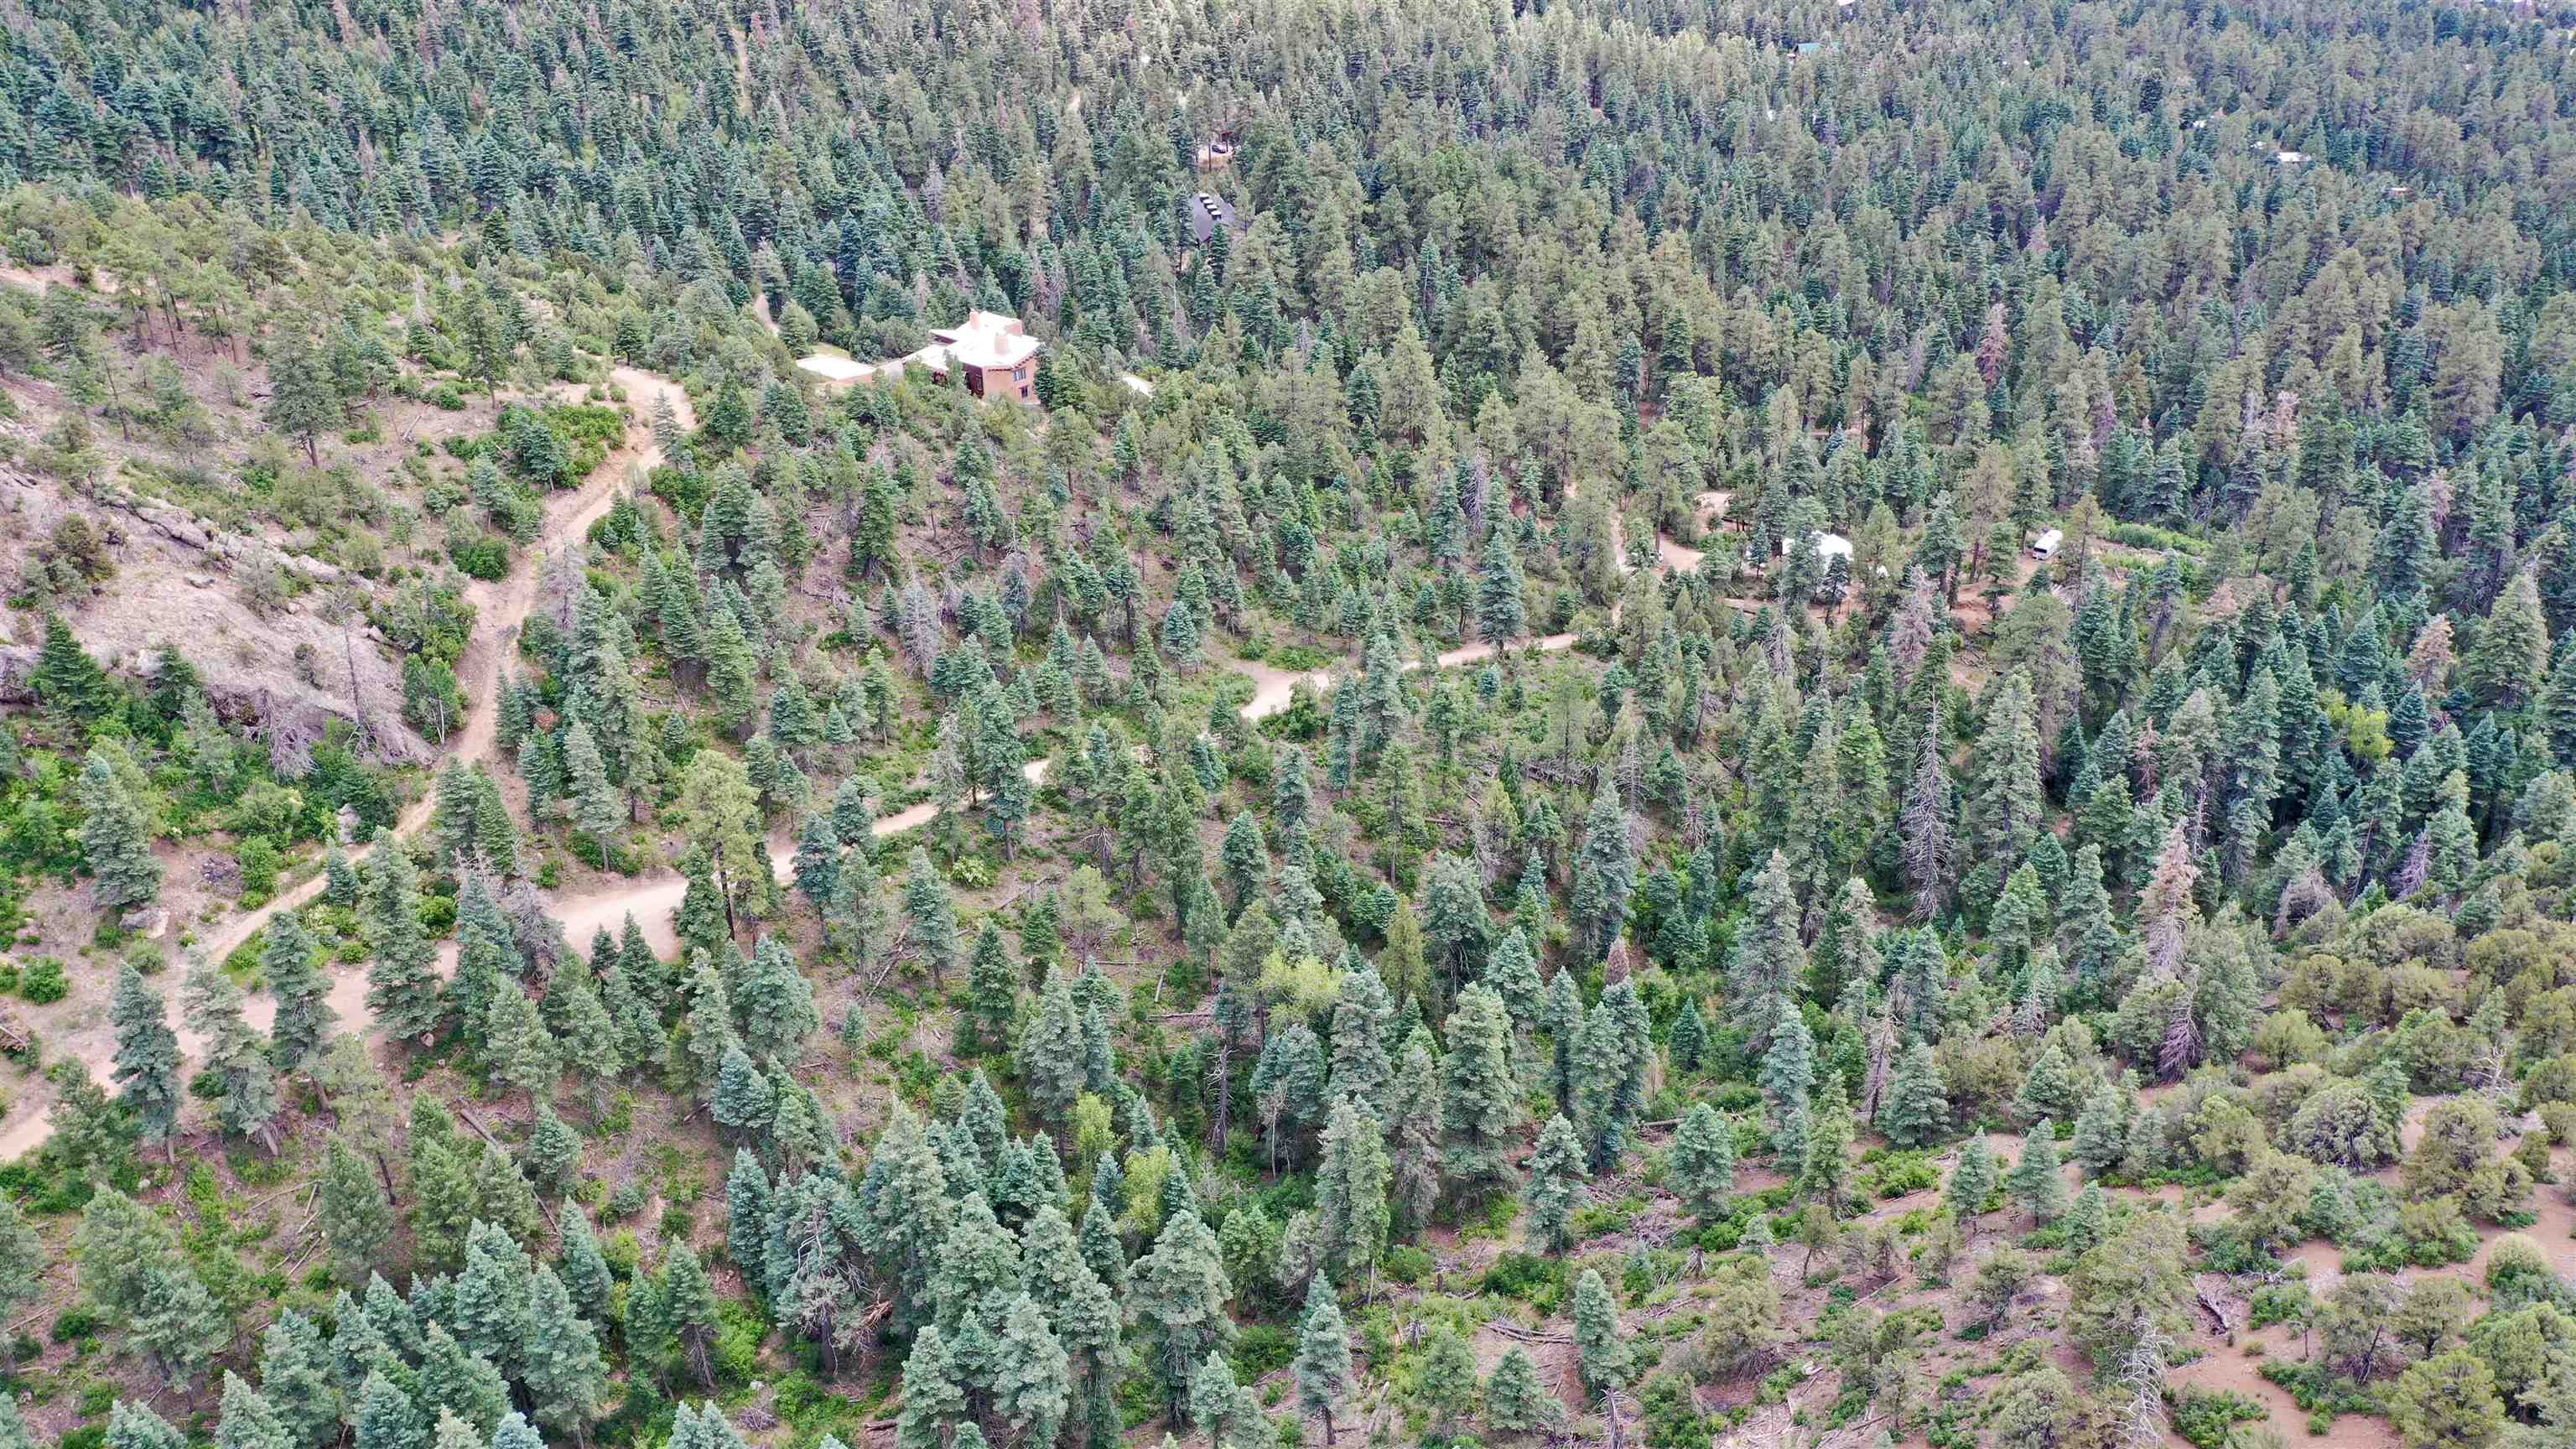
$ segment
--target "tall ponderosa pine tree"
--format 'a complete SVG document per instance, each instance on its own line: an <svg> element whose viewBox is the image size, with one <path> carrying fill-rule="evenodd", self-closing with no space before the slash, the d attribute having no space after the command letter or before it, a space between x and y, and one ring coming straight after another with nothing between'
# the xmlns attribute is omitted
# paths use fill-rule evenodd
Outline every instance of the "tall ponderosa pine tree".
<svg viewBox="0 0 2576 1449"><path fill-rule="evenodd" d="M1388 1242L1392 1214L1388 1193L1391 1168L1380 1122L1359 1106L1347 1100L1335 1104L1323 1138L1323 1149L1316 1175L1316 1222L1321 1261L1325 1270L1351 1282L1371 1275Z"/></svg>
<svg viewBox="0 0 2576 1449"><path fill-rule="evenodd" d="M1917 1041L1902 1054L1875 1122L1897 1147L1921 1147L1937 1140L1948 1130L1951 1112L1942 1071L1929 1043Z"/></svg>
<svg viewBox="0 0 2576 1449"><path fill-rule="evenodd" d="M1336 1420L1357 1388L1347 1332L1332 1283L1326 1275L1318 1273L1311 1281L1293 1366L1300 1406L1323 1421L1327 1446L1336 1440Z"/></svg>
<svg viewBox="0 0 2576 1449"><path fill-rule="evenodd" d="M1584 1023L1578 1053L1583 1084L1581 1094L1592 1169L1597 1173L1611 1170L1623 1154L1645 1099L1645 1088L1654 1054L1648 1017L1632 978L1623 978L1607 987Z"/></svg>
<svg viewBox="0 0 2576 1449"><path fill-rule="evenodd" d="M1530 1212L1530 1233L1550 1253L1560 1253L1572 1245L1572 1218L1586 1177L1586 1158L1579 1135L1563 1115L1552 1116L1540 1133L1531 1161L1530 1184L1524 1196Z"/></svg>
<svg viewBox="0 0 2576 1449"><path fill-rule="evenodd" d="M150 907L159 897L163 871L150 849L151 826L142 805L112 761L121 756L121 747L105 741L92 749L79 777L77 792L83 815L78 834L84 857L95 880L97 901L112 913Z"/></svg>
<svg viewBox="0 0 2576 1449"><path fill-rule="evenodd" d="M1705 1220L1719 1216L1734 1190L1736 1157L1732 1128L1707 1102L1699 1102L1686 1113L1677 1130L1671 1157L1671 1172L1677 1190L1695 1215Z"/></svg>
<svg viewBox="0 0 2576 1449"><path fill-rule="evenodd" d="M164 997L150 986L137 965L130 959L122 963L109 1015L116 1039L113 1079L120 1089L119 1101L132 1115L141 1138L145 1143L167 1142L173 1137L184 1096L182 1060L177 1039L169 1024Z"/></svg>
<svg viewBox="0 0 2576 1449"><path fill-rule="evenodd" d="M379 829L369 859L369 882L362 923L371 954L367 1007L388 1034L398 1039L423 1039L435 1034L445 1017L443 985L434 968L437 952L421 919L418 872L392 831Z"/></svg>
<svg viewBox="0 0 2576 1449"><path fill-rule="evenodd" d="M1512 1024L1501 996L1480 983L1463 988L1447 1024L1449 1049L1443 1061L1442 1170L1455 1190L1472 1203L1508 1187L1526 1112L1524 1094L1512 1062Z"/></svg>
<svg viewBox="0 0 2576 1449"><path fill-rule="evenodd" d="M318 965L311 940L294 912L280 912L269 923L262 965L277 1005L271 1028L270 1055L278 1071L292 1074L318 1058L337 1024L337 1012L329 1005L330 980Z"/></svg>
<svg viewBox="0 0 2576 1449"><path fill-rule="evenodd" d="M1230 1343L1234 1329L1225 1307L1232 1294L1215 1239L1193 1207L1167 1217L1152 1249L1136 1263L1132 1281L1132 1302L1146 1341L1147 1360L1163 1392L1166 1405L1175 1415L1183 1412L1199 1360Z"/></svg>

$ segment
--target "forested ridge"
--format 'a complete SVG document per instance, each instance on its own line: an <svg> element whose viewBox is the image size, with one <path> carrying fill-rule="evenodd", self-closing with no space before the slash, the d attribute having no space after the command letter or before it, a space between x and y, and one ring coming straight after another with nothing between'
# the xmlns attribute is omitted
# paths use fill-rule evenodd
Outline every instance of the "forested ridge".
<svg viewBox="0 0 2576 1449"><path fill-rule="evenodd" d="M1423 4L185 5L19 3L0 39L0 915L0 1143L0 1443L104 1449L1101 1449L1114 1443L2265 1449L2286 1442L2537 1449L2576 1435L2576 311L2570 17L2528 5ZM1040 341L1030 403L980 397L933 331L1009 316Z"/></svg>

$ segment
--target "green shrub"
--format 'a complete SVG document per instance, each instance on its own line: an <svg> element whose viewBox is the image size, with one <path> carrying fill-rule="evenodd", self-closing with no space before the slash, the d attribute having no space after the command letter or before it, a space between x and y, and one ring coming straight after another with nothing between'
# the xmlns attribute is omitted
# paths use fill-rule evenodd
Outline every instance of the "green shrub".
<svg viewBox="0 0 2576 1449"><path fill-rule="evenodd" d="M1297 1349L1296 1334L1278 1325L1256 1324L1243 1328L1237 1337L1229 1357L1239 1381L1253 1382L1271 1373L1287 1368L1294 1359Z"/></svg>
<svg viewBox="0 0 2576 1449"><path fill-rule="evenodd" d="M2259 1287L2251 1297L2249 1309L2249 1327L2259 1329L2294 1320L2304 1314L2312 1305L2313 1300L2306 1284L2296 1282Z"/></svg>
<svg viewBox="0 0 2576 1449"><path fill-rule="evenodd" d="M2177 552L2196 556L2202 552L2203 543L2189 535L2137 522L2121 522L2113 525L2106 535L2111 541L2128 547L2148 550Z"/></svg>
<svg viewBox="0 0 2576 1449"><path fill-rule="evenodd" d="M736 1386L747 1385L760 1376L760 1345L769 1334L769 1325L748 1305L738 1300L724 1300L719 1307L721 1326L713 1353L714 1366L720 1381Z"/></svg>
<svg viewBox="0 0 2576 1449"><path fill-rule="evenodd" d="M2176 1393L2170 1405L2173 1424L2177 1432L2200 1449L2221 1449L2235 1423L2257 1421L2269 1417L2269 1412L2260 1402L2229 1390L2213 1390L2186 1386Z"/></svg>
<svg viewBox="0 0 2576 1449"><path fill-rule="evenodd" d="M622 1280L631 1280L642 1264L644 1254L639 1238L630 1230L620 1230L609 1235L602 1245L602 1255L613 1277Z"/></svg>
<svg viewBox="0 0 2576 1449"><path fill-rule="evenodd" d="M2288 1391L2297 1407L2313 1415L2322 1414L2329 1418L2340 1413L2376 1413L2377 1404L2367 1390L2336 1374L2322 1361L2302 1362L2275 1358L2265 1361L2257 1371L2266 1380Z"/></svg>
<svg viewBox="0 0 2576 1449"><path fill-rule="evenodd" d="M1631 1196L1614 1203L1597 1203L1578 1209L1574 1216L1573 1228L1577 1239L1584 1240L1622 1232L1632 1225L1646 1204L1642 1198Z"/></svg>
<svg viewBox="0 0 2576 1449"><path fill-rule="evenodd" d="M504 539L488 536L452 540L449 547L450 559L460 571L473 578L485 581L498 581L508 570L508 545Z"/></svg>
<svg viewBox="0 0 2576 1449"><path fill-rule="evenodd" d="M1897 1198L1939 1186L1941 1171L1928 1153L1917 1151L1893 1151L1867 1165L1862 1184L1871 1195L1882 1200Z"/></svg>
<svg viewBox="0 0 2576 1449"><path fill-rule="evenodd" d="M1481 1292L1543 1306L1561 1296L1565 1291L1567 1280L1565 1263L1561 1260L1525 1253L1505 1253L1497 1258L1484 1275L1481 1285Z"/></svg>
<svg viewBox="0 0 2576 1449"><path fill-rule="evenodd" d="M43 956L33 959L19 975L17 986L19 994L32 1004L48 1004L62 1000L68 993L69 986L64 962L55 957Z"/></svg>
<svg viewBox="0 0 2576 1449"><path fill-rule="evenodd" d="M1430 1252L1416 1245L1404 1244L1389 1249L1381 1261L1382 1270L1389 1279L1406 1286L1416 1286L1430 1276L1436 1267L1436 1260Z"/></svg>
<svg viewBox="0 0 2576 1449"><path fill-rule="evenodd" d="M266 836L253 836L243 841L236 853L242 884L241 897L245 905L264 902L273 894L277 877L283 865L283 858L277 842Z"/></svg>

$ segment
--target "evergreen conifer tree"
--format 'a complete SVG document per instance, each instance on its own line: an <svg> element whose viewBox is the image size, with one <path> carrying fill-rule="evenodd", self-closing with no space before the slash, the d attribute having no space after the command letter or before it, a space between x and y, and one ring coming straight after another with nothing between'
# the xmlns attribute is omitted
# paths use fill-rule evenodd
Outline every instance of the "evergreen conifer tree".
<svg viewBox="0 0 2576 1449"><path fill-rule="evenodd" d="M1167 1407L1175 1414L1182 1412L1200 1359L1230 1342L1234 1326L1224 1310L1231 1293L1215 1238L1193 1208L1168 1217L1152 1249L1134 1265L1132 1301L1146 1341L1147 1361L1161 1387Z"/></svg>
<svg viewBox="0 0 2576 1449"><path fill-rule="evenodd" d="M1551 1117L1540 1133L1532 1159L1530 1185L1524 1196L1529 1211L1531 1236L1551 1253L1560 1253L1572 1245L1572 1217L1587 1171L1581 1140L1570 1123L1561 1114Z"/></svg>
<svg viewBox="0 0 2576 1449"><path fill-rule="evenodd" d="M1963 1224L1971 1225L1980 1217L1998 1182L1998 1170L1984 1136L1971 1136L1960 1149L1944 1194L1945 1207Z"/></svg>
<svg viewBox="0 0 2576 1449"><path fill-rule="evenodd" d="M914 944L922 959L930 966L934 988L944 990L944 974L957 957L957 929L954 908L944 884L937 878L926 851L916 846L909 858L902 894Z"/></svg>
<svg viewBox="0 0 2576 1449"><path fill-rule="evenodd" d="M2053 1123L2045 1119L2034 1125L2025 1141L2023 1153L2007 1178L2007 1188L2014 1199L2028 1209L2037 1223L2046 1224L2065 1212L2068 1193L2060 1169L2060 1155L2055 1141Z"/></svg>
<svg viewBox="0 0 2576 1449"><path fill-rule="evenodd" d="M1577 1055L1585 1019L1579 990L1571 971L1560 970L1549 980L1539 1020L1550 1037L1552 1053L1550 1083L1557 1110L1561 1115L1575 1111L1578 1082Z"/></svg>
<svg viewBox="0 0 2576 1449"><path fill-rule="evenodd" d="M1697 1070L1702 1061L1707 1039L1705 1022L1700 1012L1697 996L1685 996L1680 1010L1676 1015L1667 1037L1667 1054L1673 1066L1682 1071Z"/></svg>
<svg viewBox="0 0 2576 1449"><path fill-rule="evenodd" d="M1318 1244L1325 1269L1351 1280L1371 1274L1387 1243L1392 1219L1388 1190L1391 1168L1380 1123L1356 1104L1346 1100L1335 1104L1323 1137L1323 1148L1316 1175L1316 1207Z"/></svg>
<svg viewBox="0 0 2576 1449"><path fill-rule="evenodd" d="M1653 1058L1650 1022L1632 977L1610 983L1585 1021L1577 1053L1584 1086L1580 1094L1593 1172L1611 1171L1622 1155L1644 1103L1646 1082Z"/></svg>
<svg viewBox="0 0 2576 1449"><path fill-rule="evenodd" d="M128 1110L144 1143L169 1142L175 1133L184 1093L181 1056L175 1033L170 1029L164 997L150 986L133 959L120 965L117 987L111 1003L110 1018L116 1038L113 1079L120 1089L119 1102Z"/></svg>
<svg viewBox="0 0 2576 1449"><path fill-rule="evenodd" d="M31 692L45 708L66 719L86 723L107 707L113 691L103 670L84 650L60 614L49 613L45 621L45 635L29 680Z"/></svg>
<svg viewBox="0 0 2576 1449"><path fill-rule="evenodd" d="M294 912L284 911L272 918L266 929L268 938L262 965L277 1005L271 1028L270 1055L278 1072L293 1073L317 1059L337 1024L337 1013L328 1003L330 980L317 963L311 940Z"/></svg>
<svg viewBox="0 0 2576 1449"><path fill-rule="evenodd" d="M369 887L363 914L364 931L370 948L368 1009L388 1034L398 1039L424 1039L435 1033L446 1014L441 983L434 969L437 952L421 919L418 872L390 830L379 830L370 858Z"/></svg>
<svg viewBox="0 0 2576 1449"><path fill-rule="evenodd" d="M578 1311L595 1323L604 1324L611 1301L612 1279L608 1265L587 1218L577 1208L567 1204L561 1219L562 1253L559 1274Z"/></svg>
<svg viewBox="0 0 2576 1449"><path fill-rule="evenodd" d="M220 1410L214 1441L218 1449L291 1449L292 1441L289 1429L273 1404L238 1374L228 1370L224 1374Z"/></svg>
<svg viewBox="0 0 2576 1449"><path fill-rule="evenodd" d="M84 858L96 882L96 896L102 907L118 913L150 907L158 900L163 871L150 849L150 824L140 803L110 761L111 744L93 746L78 779L77 794L83 812L78 834Z"/></svg>
<svg viewBox="0 0 2576 1449"><path fill-rule="evenodd" d="M1301 1408L1323 1420L1327 1446L1336 1440L1336 1420L1357 1388L1347 1331L1332 1284L1327 1275L1319 1273L1310 1282L1305 1312L1301 1321L1294 1370Z"/></svg>
<svg viewBox="0 0 2576 1449"><path fill-rule="evenodd" d="M343 1394L336 1380L328 1344L312 1320L294 1309L283 1309L262 1334L259 1364L261 1391L275 1409L293 1449L318 1449L340 1437Z"/></svg>
<svg viewBox="0 0 2576 1449"><path fill-rule="evenodd" d="M1010 1023L1019 988L1019 972L1010 959L998 919L988 916L978 931L969 966L970 1009L961 1019L961 1034L969 1036L964 1045L977 1054L992 1054L1007 1046Z"/></svg>
<svg viewBox="0 0 2576 1449"><path fill-rule="evenodd" d="M584 1441L589 1424L598 1417L609 1387L609 1371L594 1329L576 1306L564 1281L549 1267L539 1263L530 1282L527 1348L520 1379L537 1420L548 1428Z"/></svg>
<svg viewBox="0 0 2576 1449"><path fill-rule="evenodd" d="M1695 1215L1706 1221L1720 1215L1734 1190L1736 1157L1732 1130L1706 1101L1692 1105L1677 1128L1671 1159L1672 1176L1679 1193Z"/></svg>
<svg viewBox="0 0 2576 1449"><path fill-rule="evenodd" d="M1486 1384L1485 1417L1488 1427L1510 1434L1551 1428L1566 1416L1563 1404L1546 1391L1534 1361L1523 1348L1515 1347L1506 1352Z"/></svg>
<svg viewBox="0 0 2576 1449"><path fill-rule="evenodd" d="M353 1427L355 1449L433 1449L433 1426L410 1395L382 1370L371 1372L358 1392Z"/></svg>
<svg viewBox="0 0 2576 1449"><path fill-rule="evenodd" d="M2097 1088L2087 1099L2076 1121L2069 1152L2088 1177L2098 1178L2118 1166L2126 1154L2128 1129L2124 1102L2118 1087L2107 1083Z"/></svg>
<svg viewBox="0 0 2576 1449"><path fill-rule="evenodd" d="M1930 1045L1918 1040L1902 1054L1875 1122L1897 1147L1922 1147L1939 1139L1949 1128L1951 1112L1942 1071Z"/></svg>
<svg viewBox="0 0 2576 1449"><path fill-rule="evenodd" d="M1441 1139L1443 1173L1462 1196L1472 1203L1508 1186L1527 1107L1512 1061L1512 1024L1501 995L1481 983L1463 988L1447 1024L1449 1049L1445 1057Z"/></svg>
<svg viewBox="0 0 2576 1449"><path fill-rule="evenodd" d="M392 1240L396 1224L393 1206L386 1196L373 1163L344 1137L335 1134L329 1144L317 1183L315 1211L337 1274L345 1283L358 1284L377 1265Z"/></svg>
<svg viewBox="0 0 2576 1449"><path fill-rule="evenodd" d="M1598 1270L1586 1267L1577 1279L1573 1296L1574 1335L1578 1351L1579 1374L1587 1391L1596 1394L1626 1383L1633 1369L1631 1349L1618 1322L1616 1302Z"/></svg>

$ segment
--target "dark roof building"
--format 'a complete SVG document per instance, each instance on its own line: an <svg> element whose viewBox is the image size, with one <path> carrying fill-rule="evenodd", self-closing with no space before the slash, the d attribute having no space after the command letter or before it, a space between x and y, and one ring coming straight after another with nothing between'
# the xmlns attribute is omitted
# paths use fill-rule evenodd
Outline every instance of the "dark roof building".
<svg viewBox="0 0 2576 1449"><path fill-rule="evenodd" d="M1234 208L1222 198L1207 192L1200 192L1193 195L1186 209L1192 239L1195 243L1206 244L1219 227L1241 231L1242 223Z"/></svg>

